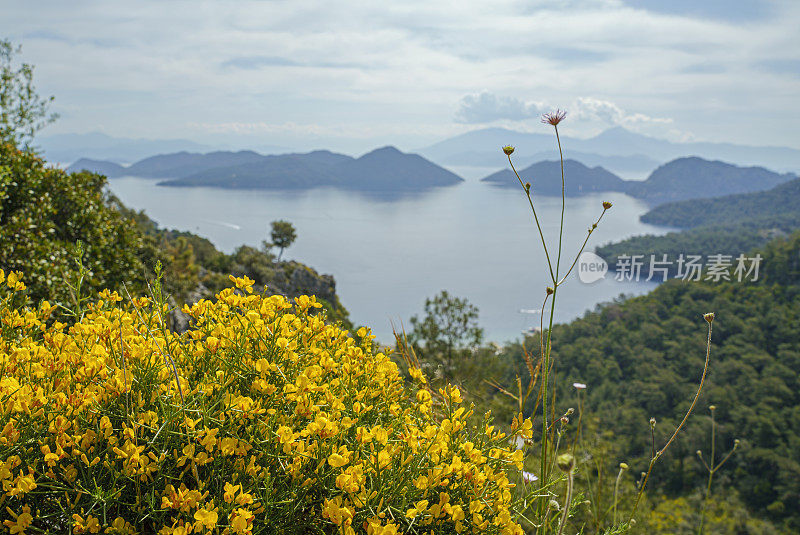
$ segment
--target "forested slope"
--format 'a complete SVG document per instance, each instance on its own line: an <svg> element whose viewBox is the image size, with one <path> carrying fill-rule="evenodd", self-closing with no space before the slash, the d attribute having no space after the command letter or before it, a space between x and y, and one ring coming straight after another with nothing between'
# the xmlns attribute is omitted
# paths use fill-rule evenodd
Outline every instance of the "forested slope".
<svg viewBox="0 0 800 535"><path fill-rule="evenodd" d="M573 382L587 383L586 414L587 421L595 421L598 432L608 432L612 448L620 457L610 461L630 463L633 480L647 467L651 448L649 418L656 418L656 444L664 444L687 409L699 383L705 354L706 331L703 313L715 311L710 370L698 406L677 441L656 467L650 491L671 496L686 495L704 486L707 474L694 452L709 449L710 427L707 406L717 406L717 451L727 451L738 437L742 444L714 481L717 494L740 498L753 514L770 519L788 533L797 533L800 527L800 232L788 238L772 241L762 249L762 276L757 283L724 282L720 283L669 281L647 295L604 305L582 318L553 329L554 350L559 389L557 414L578 405ZM500 384L514 384L516 375L527 376L519 345L508 346L495 359L496 370L506 370ZM482 393L502 405L505 396L486 387ZM528 347L538 348L538 339L528 339Z"/></svg>

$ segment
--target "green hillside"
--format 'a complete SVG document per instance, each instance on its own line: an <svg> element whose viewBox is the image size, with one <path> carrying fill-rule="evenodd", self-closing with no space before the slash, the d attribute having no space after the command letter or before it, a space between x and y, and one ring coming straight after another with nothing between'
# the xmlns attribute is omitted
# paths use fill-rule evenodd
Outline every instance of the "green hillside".
<svg viewBox="0 0 800 535"><path fill-rule="evenodd" d="M572 382L587 383L586 416L600 430L609 430L607 447L617 455L609 460L609 471L621 460L631 465L630 485L647 466L651 449L648 419L657 418L656 442L663 444L687 408L696 389L703 366L705 339L702 317L704 312L715 311L710 371L697 410L676 443L656 468L651 490L668 496L686 496L702 487L707 476L694 451L709 449L709 421L706 407L716 404L718 449L727 451L738 437L742 444L718 478L716 491L732 499L741 499L752 514L771 520L786 534L800 531L800 232L788 238L775 240L762 249L762 274L758 283L699 283L671 280L647 295L604 305L580 319L554 328L554 350L559 389L557 415L578 404ZM514 384L516 375L526 376L520 345L507 346L494 360L500 384ZM478 394L501 406L509 406L504 396L483 385ZM538 347L538 339L528 339L528 347Z"/></svg>
<svg viewBox="0 0 800 535"><path fill-rule="evenodd" d="M699 199L663 204L644 214L640 219L645 223L685 228L716 224L721 225L746 219L760 218L766 225L773 218L800 214L800 179L793 179L767 191L723 196L710 199Z"/></svg>
<svg viewBox="0 0 800 535"><path fill-rule="evenodd" d="M649 235L637 236L596 247L595 252L607 262L612 270L616 267L618 259L621 255L631 257L640 256L643 263L643 274L649 274L651 257L657 262L662 260L664 254L671 263L668 274L671 278L677 275L678 266L677 261L680 256L699 255L705 259L710 255L729 255L733 261L741 254L747 253L753 249L764 245L773 239L790 234L795 230L800 228L800 212L769 217L748 219L736 221L733 217L729 224L706 225L678 232L671 232L664 235ZM654 276L661 280L661 272L656 272Z"/></svg>

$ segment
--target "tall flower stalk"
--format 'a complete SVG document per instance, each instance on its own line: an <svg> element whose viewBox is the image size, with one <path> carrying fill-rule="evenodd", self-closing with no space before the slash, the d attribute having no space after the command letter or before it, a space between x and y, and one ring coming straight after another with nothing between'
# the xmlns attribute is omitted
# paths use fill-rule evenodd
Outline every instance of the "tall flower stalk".
<svg viewBox="0 0 800 535"><path fill-rule="evenodd" d="M546 258L551 284L546 289L542 311L546 308L548 299L550 299L550 311L546 338L541 345L541 382L539 397L542 407L542 432L539 487L540 494L544 494L550 484L549 477L550 457L556 455L556 451L550 451L548 411L553 409L547 405L550 388L549 380L553 364L551 356L552 348L552 335L558 291L574 268L590 237L605 213L613 205L609 202L603 202L603 210L598 218L589 229L587 235L573 261L563 276L561 271L566 201L566 184L563 153L557 126L566 118L566 111L557 110L542 116L542 122L553 126L559 151L561 178L561 213L555 262L552 261L533 200L531 184L523 181L516 169L511 158L515 148L510 146L502 147L511 167L525 193L536 225ZM544 517L547 506L546 500L540 500L539 510L540 518ZM544 521L539 529L543 532L548 528ZM567 515L568 505L562 514ZM532 391L532 382L527 393ZM546 336L543 331L539 337Z"/></svg>

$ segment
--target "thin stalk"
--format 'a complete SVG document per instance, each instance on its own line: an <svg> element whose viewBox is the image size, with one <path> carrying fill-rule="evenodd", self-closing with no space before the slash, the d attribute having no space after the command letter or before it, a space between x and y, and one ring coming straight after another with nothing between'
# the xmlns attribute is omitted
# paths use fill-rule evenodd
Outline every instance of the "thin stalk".
<svg viewBox="0 0 800 535"><path fill-rule="evenodd" d="M547 398L549 390L550 358L552 346L552 332L556 300L559 283L559 270L562 251L565 205L565 180L563 158L563 153L556 124L554 126L559 149L562 185L562 206L559 233L557 258L554 272L548 256L548 263L553 283L553 288L549 324L544 354L542 384L543 400L543 428L540 467L541 472L542 490L548 480L548 466L547 457L548 453ZM548 530L543 522L543 534ZM540 227L540 234L544 244L544 238ZM528 196L530 202L529 190L525 188ZM543 503L539 507L547 507L547 504Z"/></svg>
<svg viewBox="0 0 800 535"><path fill-rule="evenodd" d="M580 436L582 421L583 406L584 400L581 394L581 390L578 388L577 393L579 400L579 409L578 407L579 415L576 430L575 436L573 440L572 449L572 453L574 457L575 454L576 446Z"/></svg>
<svg viewBox="0 0 800 535"><path fill-rule="evenodd" d="M686 422L698 400L703 387L705 378L707 373L710 356L712 329L712 322L707 320L708 324L707 348L703 372L699 386L695 396L689 408L681 422L665 445L655 454L651 460L641 486L638 493L630 516L628 522L632 521L635 514L655 463L663 454L673 441Z"/></svg>
<svg viewBox="0 0 800 535"><path fill-rule="evenodd" d="M619 483L623 473L627 468L621 464L615 483L614 493L613 512L613 525L616 526L617 524L617 515L618 495Z"/></svg>
<svg viewBox="0 0 800 535"><path fill-rule="evenodd" d="M715 470L715 423L714 412L712 409L711 414L711 449L710 466L706 491L702 508L698 533L700 535L703 533L704 519L710 495L713 477Z"/></svg>
<svg viewBox="0 0 800 535"><path fill-rule="evenodd" d="M545 253L552 281L555 281L557 277L554 275L551 262L543 233L534 205L532 201L529 188L526 188L512 161L510 155L507 155L511 167L520 184L525 191L530 205Z"/></svg>
<svg viewBox="0 0 800 535"><path fill-rule="evenodd" d="M561 216L559 233L558 250L554 282L555 286L561 283L558 279L562 248L565 208L565 179L563 154L557 127L557 125L554 125L554 129L556 134L560 157L561 176L562 186L562 199Z"/></svg>
<svg viewBox="0 0 800 535"><path fill-rule="evenodd" d="M564 277L559 280L558 283L560 285L564 283L577 263L589 240L594 230L600 222L607 210L605 207L601 214L592 226L588 229L587 235L574 260Z"/></svg>
<svg viewBox="0 0 800 535"><path fill-rule="evenodd" d="M572 499L573 488L574 480L573 470L571 468L568 473L567 486L565 501L563 508L558 530L556 535L562 535L563 531L565 527L569 512L570 506Z"/></svg>
<svg viewBox="0 0 800 535"><path fill-rule="evenodd" d="M547 340L545 346L545 350L542 374L543 427L540 469L541 471L542 490L548 480L548 465L547 461L548 449L548 409L547 405L548 384L550 361L551 346L552 342L551 335L553 326L557 287L557 284L553 289L551 304L549 323L547 334ZM548 504L542 504L546 507Z"/></svg>

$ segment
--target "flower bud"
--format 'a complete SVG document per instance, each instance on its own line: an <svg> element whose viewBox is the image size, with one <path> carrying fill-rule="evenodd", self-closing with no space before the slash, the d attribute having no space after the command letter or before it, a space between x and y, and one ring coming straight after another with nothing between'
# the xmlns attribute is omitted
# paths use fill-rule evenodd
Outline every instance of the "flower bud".
<svg viewBox="0 0 800 535"><path fill-rule="evenodd" d="M652 429L653 428L654 428L656 424L656 419L653 417L651 417L649 422Z"/></svg>
<svg viewBox="0 0 800 535"><path fill-rule="evenodd" d="M554 511L556 511L560 510L560 506L558 502L554 499L551 499L548 504L550 509Z"/></svg>
<svg viewBox="0 0 800 535"><path fill-rule="evenodd" d="M702 455L702 451L698 449L697 451L696 449L696 455L699 457L703 456Z"/></svg>
<svg viewBox="0 0 800 535"><path fill-rule="evenodd" d="M565 472L570 472L574 467L574 458L572 454L568 453L563 454L558 456L556 461L559 468L560 469Z"/></svg>
<svg viewBox="0 0 800 535"><path fill-rule="evenodd" d="M710 405L709 408L709 410L713 412L714 410L715 412L716 406L714 405Z"/></svg>
<svg viewBox="0 0 800 535"><path fill-rule="evenodd" d="M611 208L612 207L612 203L608 201L603 201L602 205L605 210L607 210Z"/></svg>
<svg viewBox="0 0 800 535"><path fill-rule="evenodd" d="M624 471L629 469L629 467L626 462L621 462L619 466L620 470Z"/></svg>
<svg viewBox="0 0 800 535"><path fill-rule="evenodd" d="M509 145L502 147L503 152L508 156L509 156L514 153L515 148L512 146Z"/></svg>
<svg viewBox="0 0 800 535"><path fill-rule="evenodd" d="M553 294L554 293L554 289L551 287L547 287L546 289L546 293L548 296Z"/></svg>
<svg viewBox="0 0 800 535"><path fill-rule="evenodd" d="M707 313L703 316L706 321L710 324L712 323L715 317L715 314L712 312L708 313Z"/></svg>

